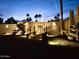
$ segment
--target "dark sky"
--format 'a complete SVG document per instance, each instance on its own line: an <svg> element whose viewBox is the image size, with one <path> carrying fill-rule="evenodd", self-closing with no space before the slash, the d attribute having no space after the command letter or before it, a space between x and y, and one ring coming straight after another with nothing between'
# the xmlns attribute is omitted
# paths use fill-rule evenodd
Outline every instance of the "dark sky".
<svg viewBox="0 0 79 59"><path fill-rule="evenodd" d="M48 20L52 18L58 13L60 13L60 10L59 7L60 9L59 4L59 0L0 0L0 15L5 19L6 19L12 16L16 19L21 20L26 18L26 14L29 13L32 18L34 19L34 15L37 14L42 14L42 20ZM76 8L79 2L79 0L63 0L63 3L64 7L63 5L64 9L64 18L65 18L70 15L69 14L70 9L74 9L72 10L76 11Z"/></svg>

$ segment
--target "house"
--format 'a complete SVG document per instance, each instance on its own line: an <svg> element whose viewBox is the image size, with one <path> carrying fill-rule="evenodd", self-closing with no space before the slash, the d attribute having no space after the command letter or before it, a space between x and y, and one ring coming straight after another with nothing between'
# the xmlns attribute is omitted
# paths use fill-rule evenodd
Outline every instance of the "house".
<svg viewBox="0 0 79 59"><path fill-rule="evenodd" d="M26 33L27 34L31 32L31 33L35 31L37 35L38 34L41 34L47 31L48 32L57 32L55 31L60 32L60 25L59 27L60 23L58 21L54 21L52 22L19 22L16 24L0 24L0 29L1 27L0 31L0 35L10 35L14 32L13 31L18 29L17 24L22 23L25 25L25 29ZM19 33L18 35L20 35Z"/></svg>

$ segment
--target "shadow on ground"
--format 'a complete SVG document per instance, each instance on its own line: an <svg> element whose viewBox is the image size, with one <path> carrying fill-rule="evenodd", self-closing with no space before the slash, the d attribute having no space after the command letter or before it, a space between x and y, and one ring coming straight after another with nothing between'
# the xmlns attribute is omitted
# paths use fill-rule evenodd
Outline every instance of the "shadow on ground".
<svg viewBox="0 0 79 59"><path fill-rule="evenodd" d="M64 47L58 46L53 46L46 44L42 43L41 41L33 40L29 40L24 38L20 38L13 36L0 36L0 55L10 55L11 57L11 59L61 59L59 58L64 59L68 59L68 58L72 59L70 58L76 59L77 58L78 59L79 52L79 48L77 47L72 47L62 46Z"/></svg>

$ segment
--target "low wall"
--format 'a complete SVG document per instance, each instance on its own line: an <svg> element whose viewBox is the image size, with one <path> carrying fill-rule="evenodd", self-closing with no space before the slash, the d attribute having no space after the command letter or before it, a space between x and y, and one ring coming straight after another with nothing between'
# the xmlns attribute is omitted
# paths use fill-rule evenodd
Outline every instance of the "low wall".
<svg viewBox="0 0 79 59"><path fill-rule="evenodd" d="M2 35L8 33L12 33L14 29L15 30L17 28L16 24L0 24L0 35Z"/></svg>
<svg viewBox="0 0 79 59"><path fill-rule="evenodd" d="M60 23L58 22L28 22L30 23L26 22L25 25L25 29L26 33L29 33L30 31L31 30L31 32L37 31L36 32L36 34L40 34L45 32L46 30L46 26L47 28L48 26L47 31L59 31L60 29ZM7 33L12 33L13 31L13 30L17 29L17 28L16 24L0 24L0 35L3 35ZM35 28L34 29L34 27L35 27ZM30 29L30 28L31 28L31 29Z"/></svg>

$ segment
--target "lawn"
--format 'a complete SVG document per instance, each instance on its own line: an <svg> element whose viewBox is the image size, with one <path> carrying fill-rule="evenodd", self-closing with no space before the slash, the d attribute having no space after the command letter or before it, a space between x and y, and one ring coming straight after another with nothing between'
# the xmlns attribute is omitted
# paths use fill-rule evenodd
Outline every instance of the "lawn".
<svg viewBox="0 0 79 59"><path fill-rule="evenodd" d="M53 35L60 34L60 32L58 31L52 31L48 32L49 35Z"/></svg>
<svg viewBox="0 0 79 59"><path fill-rule="evenodd" d="M47 44L52 45L62 46L66 46L77 47L75 46L79 47L79 43L78 42L74 42L63 39L59 38L53 38L47 42L49 43Z"/></svg>

